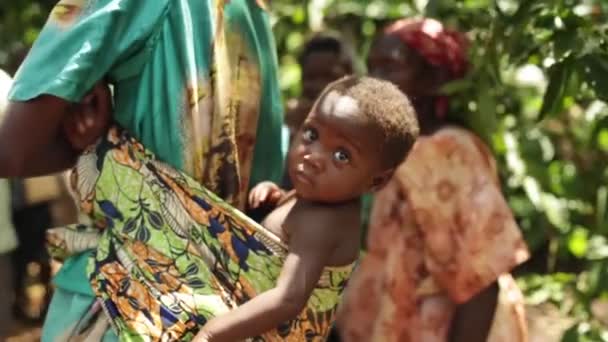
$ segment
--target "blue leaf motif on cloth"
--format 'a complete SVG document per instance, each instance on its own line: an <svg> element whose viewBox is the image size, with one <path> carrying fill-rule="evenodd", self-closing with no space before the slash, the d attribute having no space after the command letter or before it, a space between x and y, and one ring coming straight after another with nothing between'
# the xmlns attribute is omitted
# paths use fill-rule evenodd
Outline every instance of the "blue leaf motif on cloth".
<svg viewBox="0 0 608 342"><path fill-rule="evenodd" d="M150 239L151 235L148 229L144 226L143 226L139 228L136 234L136 238L137 240L142 242L146 242Z"/></svg>
<svg viewBox="0 0 608 342"><path fill-rule="evenodd" d="M192 196L192 199L201 207L205 210L208 211L212 209L212 207L205 201L201 198L197 196Z"/></svg>
<svg viewBox="0 0 608 342"><path fill-rule="evenodd" d="M197 265L195 264L190 264L186 270L186 275L191 276L195 276L199 271L199 269Z"/></svg>
<svg viewBox="0 0 608 342"><path fill-rule="evenodd" d="M270 254L270 252L264 244L252 235L248 234L247 233L246 238L247 242L246 242L250 249L257 252L258 251L262 251L267 253Z"/></svg>
<svg viewBox="0 0 608 342"><path fill-rule="evenodd" d="M225 227L215 218L210 218L209 221L209 229L211 233L214 237L218 236L216 235L222 233L225 231Z"/></svg>
<svg viewBox="0 0 608 342"><path fill-rule="evenodd" d="M235 236L233 235L231 238L231 242L233 249L237 256L239 260L239 264L241 268L245 271L249 271L249 267L247 263L247 258L249 255L249 247L241 240Z"/></svg>
<svg viewBox="0 0 608 342"><path fill-rule="evenodd" d="M158 213L154 211L150 211L148 214L148 221L151 225L151 227L158 230L162 228L162 226L164 223L162 216Z"/></svg>
<svg viewBox="0 0 608 342"><path fill-rule="evenodd" d="M111 201L106 200L102 200L98 202L99 206L105 215L114 219L117 219L121 221L123 220L123 215L114 205Z"/></svg>
<svg viewBox="0 0 608 342"><path fill-rule="evenodd" d="M178 320L178 318L169 310L163 306L161 304L160 310L160 314L163 326L166 327L170 327L174 325Z"/></svg>
<svg viewBox="0 0 608 342"><path fill-rule="evenodd" d="M192 277L187 279L187 284L191 287L196 289L205 287L205 283L200 279Z"/></svg>
<svg viewBox="0 0 608 342"><path fill-rule="evenodd" d="M123 232L127 234L128 234L132 232L137 228L137 223L138 225L137 219L133 218L128 218L125 224L124 223Z"/></svg>
<svg viewBox="0 0 608 342"><path fill-rule="evenodd" d="M119 312L118 309L114 303L109 299L103 301L103 305L105 306L107 310L109 315L112 317L117 317L119 316Z"/></svg>

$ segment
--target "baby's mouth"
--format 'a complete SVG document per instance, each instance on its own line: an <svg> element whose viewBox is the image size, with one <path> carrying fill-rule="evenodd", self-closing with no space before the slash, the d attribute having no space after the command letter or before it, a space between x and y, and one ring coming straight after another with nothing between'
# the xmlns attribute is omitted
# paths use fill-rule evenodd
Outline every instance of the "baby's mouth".
<svg viewBox="0 0 608 342"><path fill-rule="evenodd" d="M312 177L310 176L305 172L305 168L304 164L301 163L296 166L295 175L296 180L302 184L311 185L313 184Z"/></svg>

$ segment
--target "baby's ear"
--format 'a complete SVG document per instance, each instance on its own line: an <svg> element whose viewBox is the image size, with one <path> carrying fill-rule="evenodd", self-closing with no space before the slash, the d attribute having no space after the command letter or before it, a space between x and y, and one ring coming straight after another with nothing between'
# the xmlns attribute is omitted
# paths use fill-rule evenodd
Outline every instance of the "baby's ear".
<svg viewBox="0 0 608 342"><path fill-rule="evenodd" d="M379 191L381 189L386 185L391 178L394 173L395 169L394 168L390 168L390 169L384 171L372 179L372 186L370 190L373 192Z"/></svg>

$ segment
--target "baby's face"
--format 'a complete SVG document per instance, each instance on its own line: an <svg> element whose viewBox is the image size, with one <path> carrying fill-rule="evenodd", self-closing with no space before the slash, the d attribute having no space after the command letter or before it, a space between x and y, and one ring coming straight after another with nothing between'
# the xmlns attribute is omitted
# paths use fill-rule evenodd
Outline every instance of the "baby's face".
<svg viewBox="0 0 608 342"><path fill-rule="evenodd" d="M372 188L375 178L383 172L380 157L381 151L377 132L371 131L367 118L360 114L356 99L341 95L335 91L329 91L314 107L295 137L289 155L288 172L293 185L300 197L316 202L331 203L345 202L356 198Z"/></svg>

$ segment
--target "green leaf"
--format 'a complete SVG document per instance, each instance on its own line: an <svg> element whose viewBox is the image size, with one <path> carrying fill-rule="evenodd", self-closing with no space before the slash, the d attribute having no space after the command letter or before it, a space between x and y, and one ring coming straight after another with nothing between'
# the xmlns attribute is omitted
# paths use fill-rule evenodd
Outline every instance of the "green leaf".
<svg viewBox="0 0 608 342"><path fill-rule="evenodd" d="M583 60L584 72L586 76L586 80L594 90L596 95L601 99L608 102L608 54L592 54L587 56Z"/></svg>
<svg viewBox="0 0 608 342"><path fill-rule="evenodd" d="M603 129L598 133L597 138L597 142L599 149L605 152L608 152L608 129Z"/></svg>
<svg viewBox="0 0 608 342"><path fill-rule="evenodd" d="M510 19L510 24L515 25L521 25L535 17L534 16L534 13L538 11L541 8L538 6L541 1L529 0L525 0L520 2L520 4L517 10L514 14Z"/></svg>
<svg viewBox="0 0 608 342"><path fill-rule="evenodd" d="M597 228L601 229L605 234L608 229L608 218L606 214L608 210L608 187L602 186L597 190L596 201L596 224Z"/></svg>
<svg viewBox="0 0 608 342"><path fill-rule="evenodd" d="M603 236L599 235L595 235L589 239L587 258L591 260L600 260L608 258L608 243L607 239Z"/></svg>
<svg viewBox="0 0 608 342"><path fill-rule="evenodd" d="M549 82L543 98L543 103L539 115L539 119L543 119L545 116L558 114L562 107L562 102L568 82L570 76L572 72L571 62L571 58L567 58L561 62L558 62L551 66L549 70Z"/></svg>
<svg viewBox="0 0 608 342"><path fill-rule="evenodd" d="M569 57L570 55L579 51L582 46L582 42L578 40L578 35L576 30L562 30L564 31L559 31L554 34L554 54L557 60L561 61L565 58Z"/></svg>
<svg viewBox="0 0 608 342"><path fill-rule="evenodd" d="M294 10L292 17L293 23L296 24L302 24L305 22L306 18L306 12L304 8L305 7L299 6Z"/></svg>
<svg viewBox="0 0 608 342"><path fill-rule="evenodd" d="M446 95L451 95L465 91L471 88L472 84L470 79L466 78L462 78L464 79L455 80L447 83L443 85L440 89L440 93Z"/></svg>
<svg viewBox="0 0 608 342"><path fill-rule="evenodd" d="M562 337L561 342L577 342L582 341L580 335L578 331L578 324L575 324L566 331Z"/></svg>
<svg viewBox="0 0 608 342"><path fill-rule="evenodd" d="M568 248L571 253L576 257L580 258L586 255L588 248L588 237L589 233L588 230L581 227L578 227L571 233L568 242Z"/></svg>

